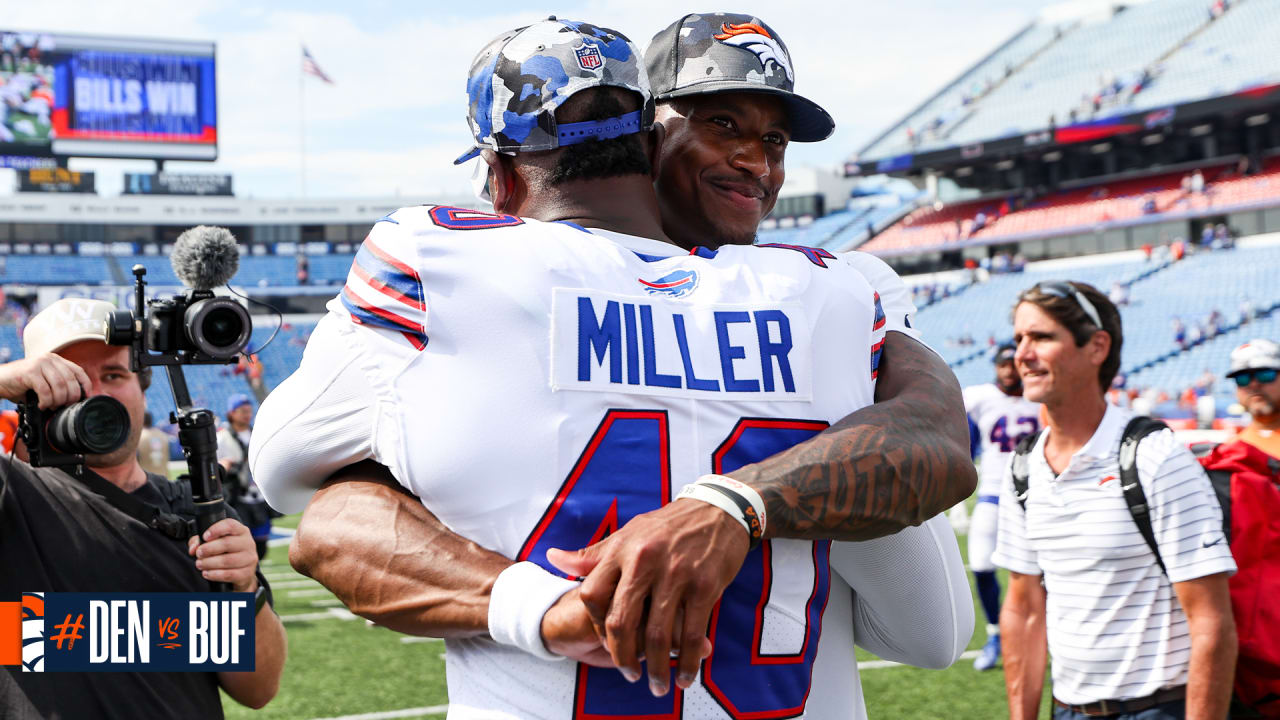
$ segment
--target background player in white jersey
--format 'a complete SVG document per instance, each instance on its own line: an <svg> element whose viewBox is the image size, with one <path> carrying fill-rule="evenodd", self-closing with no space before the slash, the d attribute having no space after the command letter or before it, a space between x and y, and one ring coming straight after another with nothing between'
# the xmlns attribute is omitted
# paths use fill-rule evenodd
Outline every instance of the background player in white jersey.
<svg viewBox="0 0 1280 720"><path fill-rule="evenodd" d="M442 325L432 324L432 328L441 328L439 331L428 331L426 327L420 329L411 322L408 324L393 322L391 324L397 327L397 333L409 333L401 340L401 335L393 335L395 344L383 348L393 353L393 348L409 352L407 348L426 348L421 356L423 358L419 365L427 365L435 358L428 342L443 349L441 351L447 359L456 343L460 346L462 337L469 337L474 342L477 337L467 336L460 328L466 328L466 312L478 312L478 310L473 309L472 303L459 299L456 302L461 304L454 306L452 317L454 321L452 324L448 318L451 317L451 300L445 299L465 295L466 282L447 282L444 286L450 288L444 296L432 297L432 292L438 290L436 283L428 282L426 268L415 268L422 273L417 282L403 282L406 277L405 267L414 268L400 259L397 262L389 262L388 259L395 261L401 257L398 251L404 251L401 241L404 237L417 238L416 243L430 245L424 252L430 252L432 269L441 272L449 267L450 257L457 251L465 254L468 251L484 261L469 267L482 270L487 263L493 272L501 274L501 266L495 263L506 255L502 250L509 243L511 253L528 252L530 247L539 247L524 236L534 233L560 237L575 246L577 255L589 256L577 260L595 260L586 265L599 265L602 273L611 272L619 257L603 258L612 262L598 262L602 258L590 256L591 253L614 252L616 256L618 248L611 242L630 244L631 250L621 252L621 259L632 264L662 262L661 257L670 257L683 263L692 263L696 267L700 261L720 263L720 269L729 265L726 277L744 279L760 271L752 269L748 260L761 259L760 253L781 253L783 256L795 258L791 270L801 269L804 272L821 272L808 270L809 267L834 270L845 279L838 283L840 298L830 298L839 314L856 313L856 287L862 284L861 277L855 273L850 274L848 267L841 271L841 263L835 262L830 265L823 262L824 258L789 248L766 250L766 249L746 249L737 251L723 251L720 257L712 257L715 253L703 252L689 258L670 246L664 247L654 242L632 237L630 238L612 233L602 233L600 230L594 231L596 238L580 229L563 225L538 224L535 221L524 221L510 216L488 216L445 208L420 211L410 214L407 210L389 217L384 224L380 223L364 250L362 250L362 257L358 260L344 297L343 310L338 314L347 313L352 319L358 319L366 325L374 324L386 327L388 319L385 313L398 313L397 317L403 318L406 311L411 318L421 314L425 307L432 308L432 317L443 317L445 320L434 320ZM688 346L694 348L690 353L685 342L688 338L697 338L700 336L691 332L687 339L684 328L687 326L683 315L670 315L674 332L675 345L655 346L644 342L652 329L646 329L646 310L650 308L647 303L638 311L625 301L620 306L614 306L612 322L609 310L602 310L602 315L593 314L585 316L580 312L577 327L581 330L584 317L589 317L587 325L590 342L585 347L580 335L575 364L557 365L555 351L552 351L551 365L554 380L564 390L564 395L572 396L574 382L582 383L585 356L589 375L593 362L599 366L596 371L605 374L613 385L603 385L611 391L610 394L616 394L632 385L649 386L646 392L656 392L652 387L656 383L658 386L671 388L674 393L681 380L676 374L660 374L655 368L662 368L662 362L673 362L672 368L684 367L683 390L712 392L708 383L723 382L726 392L774 392L768 387L774 386L774 389L787 387L785 379L773 379L773 378L760 378L759 380L748 378L745 370L725 370L726 367L732 368L737 359L759 356L762 359L766 353L773 359L775 342L782 342L781 335L769 335L769 341L759 346L768 352L752 350L750 354L739 355L737 341L729 333L724 336L729 338L729 346L721 343L721 362L718 362L722 375L719 378L709 378L703 370L716 367L716 362L709 362L706 355L708 346L696 346L691 340ZM599 192L588 198L594 202L576 203L574 199L562 195L554 197L561 202L555 205L552 215L581 210L579 215L570 215L589 228L601 224L598 209L601 203L608 204L607 200L616 199L618 202L609 210L614 213L621 213L621 221L612 222L612 225L645 231L660 237L660 231L645 226L644 210L651 208L652 202L644 202L643 193L638 195L641 202L635 202L634 199L627 201L626 198L614 198L608 183L593 182L589 187ZM542 171L550 170L550 176L558 175L559 168L532 161L533 169L524 163L516 163L514 171L507 165L507 161L497 161L496 156L485 155L492 168L495 166L495 180L493 181L496 189L495 198L500 209L507 207L508 202L533 212L538 212L545 216L548 213L544 202L537 202L543 199L534 197L540 183L529 183L529 177L546 177ZM349 447L332 448L345 453L345 457L336 458L338 466L364 456L373 456L402 472L426 473L429 478L432 472L444 472L432 466L439 463L419 462L407 464L410 469L406 469L406 463L399 461L393 446L395 445L394 436L388 436L387 432L395 432L395 429L378 433L376 442L371 443L359 420L354 420L357 434L364 437L346 439L357 444ZM509 544L519 541L519 534L504 539L501 525L496 529L490 525L483 524L483 527L475 527L467 517L471 517L474 520L474 514L458 517L456 507L450 503L450 493L448 491L441 495L439 489L434 490L427 480L425 485L414 485L422 495L434 507L439 507L443 518L458 528L468 528L468 534L479 532L488 542L485 543L498 546L510 555L522 556L524 547L504 547L504 543ZM679 269L647 283L639 283L638 279L624 275L623 285L635 292L642 285L647 291L657 291L657 298L664 294L672 294L676 298L688 293L697 293L698 282L704 290L715 292L717 285L725 282L724 277L718 277L712 268L702 268L704 275L699 280L695 277L691 280L689 275L679 275ZM283 398L276 404L289 403L288 395L315 393L316 387L335 388L335 391L350 394L350 402L368 404L371 395L351 386L361 378L353 378L353 383L324 382L317 384L307 384L307 379L298 382L292 380L276 392L285 392L269 399L261 417L257 439L272 434L262 428L270 423L272 404L277 397ZM774 434L785 429L788 432L806 433L805 427L794 426L796 421L788 421L787 429L769 424L770 421L752 421L743 427L741 432L751 436L750 442L744 441L740 432L735 441L720 446L724 453L718 460L720 470L745 459L732 448L739 447L744 452L748 444L757 444L762 441L760 438ZM542 611L546 606L531 602L529 609L536 610L532 616L536 622L521 627L515 634L520 635L520 638L506 637L513 644L529 641L529 637L521 634L532 626L532 642L527 648L528 651L546 654L546 648L542 647L544 639L548 647L555 647L554 637L549 637L546 631L548 623L542 617ZM525 273L540 275L540 269L549 263L562 276L560 282L573 283L569 278L584 271L570 271L574 264L553 256L555 250L554 243L544 248L543 252L552 254L537 258L541 262L527 262L527 258L507 258ZM716 706L708 703L707 697L714 697L715 703L734 702L733 695L741 695L743 692L753 693L738 686L725 690L725 698L715 696L716 690L711 689L700 695L692 688L686 693L685 708L689 713L713 713L705 716L718 717L719 715L714 714ZM484 234L494 233L494 242L479 237L479 232L465 242L454 240L452 245L436 247L430 238L431 224L439 228L450 228L460 230L490 228ZM741 643L744 639L729 631L733 604L725 605L719 621L729 636L728 640L722 639L718 645L725 653L717 667L722 668L720 672L730 672L735 667L733 648L735 647L734 642ZM786 630L787 623L780 614L775 620L766 622L766 627L756 629L769 634L769 637L762 640L761 652L768 652L763 646L781 643L778 647L785 647L789 641L786 638L788 631ZM803 649L799 651L794 662L797 667L792 669L803 674L805 666L813 661L809 657L816 650L816 629L806 623L807 630L790 640L802 640L803 637L812 636L813 646L802 642ZM786 575L812 564L815 579L826 572L821 563L815 564L801 559L780 565L775 564L773 572ZM769 697L749 697L740 699L753 705L765 702L770 704L769 708L764 708L764 711L785 709L781 706L775 708L772 705L796 701L795 697L787 698L775 693ZM269 459L270 463L281 460L297 460L296 457L284 457L290 454L278 448L263 452L261 445L254 449L255 465L262 460L264 454L276 456ZM354 408L354 415L348 412L330 412L343 403L335 401L333 406L326 406L319 412L320 417L329 413L330 419L343 417L345 423L352 423L355 417L359 417L359 408ZM435 432L427 432L414 437L424 439L417 442L427 443L445 433L457 431L456 418L445 418L448 421L448 428L437 428ZM814 614L817 594L810 594L807 601L802 593L797 599L801 601L802 609L798 616L806 617ZM451 699L465 707L467 692L474 692L483 694L481 690L451 688ZM493 362L509 362L511 347L504 347L505 352L493 352L493 353L478 353L478 357L493 358ZM500 591L503 586L503 581L499 580L498 586L494 588L494 599L490 607L490 620L496 614L494 605L501 606ZM716 413L713 411L716 406L709 401L699 422L713 423ZM484 462L469 462L464 472L478 472L484 478L492 479L484 472ZM517 277L501 281L502 287L508 288L508 292L517 293L516 287L525 282ZM554 519L562 516L559 511L550 519L545 519L545 525L540 525L538 532L564 524ZM312 363L308 364L305 358L300 375L308 371L324 370L317 367L316 357L311 350ZM534 478L526 478L529 487L537 480L537 467L520 467L519 473L532 473ZM811 278L808 289L812 298L812 291L823 287L822 275ZM778 264L779 258L771 258L769 275L777 276L784 266ZM319 332L312 338L317 349L314 352L323 354L324 350L320 346L324 343L324 334ZM642 348L635 345L634 324L634 313L639 313L639 336ZM776 557L782 557L790 546L785 541L779 541L775 546ZM450 383L447 393L421 393L424 398L447 395L449 392L459 392L455 383ZM496 435L504 439L504 444L517 441L519 434L497 432ZM431 412L426 413L426 416L414 423L415 428L431 425ZM786 679L775 685L781 692L788 686L795 690L800 686ZM526 317L523 313L519 316L533 326L542 315L535 311L530 316ZM672 451L678 450L681 445L689 442L687 439L677 439L673 434L671 443ZM618 339L618 323L630 328L626 336L627 340ZM487 393L471 393L468 397L476 397L478 403L482 398L492 400L493 391ZM673 425L687 410L684 409L670 410ZM482 499L489 501L503 497L502 493L492 493L492 492L482 493ZM639 373L638 361L633 356L643 355L645 358L643 379ZM315 406L306 410L307 417L302 419L312 421L317 419ZM618 516L613 522L621 523L625 519L625 513L630 511L619 506ZM610 433L599 428L596 433L603 445ZM766 297L773 295L763 285L753 291L753 294L762 293ZM837 395L841 394L840 382L832 383L829 390ZM435 381L434 375L427 373L419 378L423 383ZM574 323L560 323L559 327L573 333ZM491 626L489 630L495 637L504 637L504 632ZM687 468L678 474L686 476L683 481L672 480L674 486L688 479L690 475ZM604 35L595 34L594 37L607 37L610 33L592 27L591 33L605 33ZM588 306L593 306L603 298L584 298ZM526 603L530 599L527 592L516 593L518 598ZM627 357L626 373L623 375L620 353ZM440 440L441 444L451 448L459 447L459 443ZM809 401L818 403L832 403L833 397L823 397L822 399ZM784 592L775 596L780 605L787 603ZM809 345L797 335L794 337L795 346ZM482 449L491 462L495 454L487 447ZM535 380L527 385L537 389L545 380ZM333 355L326 355L323 360L332 369ZM689 327L698 328L695 316L690 315ZM348 334L355 333L358 328L341 325ZM624 397L613 399L609 404L615 405L621 403L625 405ZM381 276L371 271L381 267L389 276ZM406 368L405 373L413 372L413 358L410 358L410 364L404 366ZM759 398L759 408L766 408L767 398ZM537 363L527 371L535 373L535 379L539 373ZM724 323L738 322L732 318L737 316L724 316ZM546 431L544 428L530 429L528 435ZM796 332L808 333L798 325L790 325ZM821 344L829 344L831 342L837 342L829 338L819 339ZM869 360L874 354L870 345L866 348ZM577 308L583 308L584 297L578 298ZM536 541L532 546L535 558L539 552ZM838 373L848 374L847 366L837 372L836 377L841 377ZM488 313L485 325L492 325L493 319ZM545 339L546 334L534 330L534 335ZM707 666L713 676L713 663L709 659ZM565 504L556 507L569 507L570 500L566 495ZM600 401L600 396L586 398L587 401ZM513 473L498 473L505 480ZM713 681L708 687L720 687L723 690L724 684L716 685ZM554 322L560 322L555 310L549 313L557 319ZM332 470L332 467L327 470L321 470L320 477ZM733 522L729 521L727 531L733 530ZM807 362L797 362L796 367L803 367ZM299 434L296 421L292 432ZM595 457L596 453L606 451L592 450L591 457ZM432 467L431 471L419 470L420 467ZM498 58L498 65L510 58ZM718 330L711 336L719 339L720 333ZM578 475L574 481L574 488L582 476ZM466 666L467 660L464 658L457 662ZM308 453L315 453L314 446L307 449ZM635 267L624 271L635 274ZM605 364L605 355L609 355L610 363ZM711 438L704 432L703 442ZM545 448L545 443L536 443L537 447ZM950 608L953 614L962 608ZM757 341L764 342L757 331ZM517 577L522 570L507 577ZM267 473L273 477L283 477L274 473ZM868 377L872 370L869 364L867 368ZM417 295L418 292L426 293L428 297ZM520 342L517 347L524 347L526 343ZM488 277L482 277L488 287ZM391 362L392 367L399 366L399 363ZM540 508L530 501L530 507ZM458 267L468 267L467 263L460 264ZM562 420L563 423L582 421ZM588 61L588 65L596 62L598 59ZM703 332L701 338L706 341L706 334ZM614 365L617 364L616 383ZM526 304L524 310L533 310ZM614 328L616 332L612 333L607 328ZM728 357L729 365L725 365L725 358ZM590 209L588 206L594 204L596 209ZM728 355L724 354L724 348L728 348ZM816 430L816 426L808 425L809 428ZM619 691L625 694L626 686ZM577 192L582 193L582 187L577 188ZM654 325L655 328L663 324L659 322ZM838 342L848 342L847 338L840 340ZM791 590L800 586L792 584ZM430 218L430 225L423 225ZM749 390L753 383L756 390ZM568 104L562 110L570 110ZM656 303L653 307L660 307L661 303ZM660 315L660 321L668 318ZM501 337L506 337L506 333L499 333ZM819 354L815 352L813 358L818 358ZM743 582L751 583L750 577ZM636 418L624 418L624 420L635 420ZM546 42L546 45L553 45L554 42ZM657 402L651 397L648 402ZM411 412L407 407L402 412ZM488 649L492 650L492 642L487 645L490 646ZM266 441L269 449L271 440ZM620 314L625 320L618 320ZM326 327L334 327L330 322ZM575 367L577 381L574 380ZM654 375L650 377L650 371L653 370ZM842 380L843 384L848 384L847 380ZM268 493L271 494L272 489L268 487ZM508 580L508 585L516 580ZM563 588L563 583L555 587ZM814 618L822 614L818 611ZM557 30L558 33L564 33L564 30ZM598 448L597 445L588 445L594 448ZM520 554L513 550L521 549ZM625 353L622 346L627 345ZM506 230L494 229L506 227ZM357 445L363 441L363 447ZM561 130L568 130L562 125ZM498 242L501 237L505 242ZM408 304L408 311L403 305ZM749 362L744 367L751 367ZM504 418L510 423L511 418ZM797 630L794 622L790 623ZM624 122L626 115L621 116ZM519 281L513 284L512 279ZM485 644L478 640L475 643ZM387 290L395 290L394 294ZM855 293L855 295L847 295L847 293ZM820 305L821 294L818 295ZM295 376L294 380L298 380L299 376ZM412 410L415 413L419 412L417 409ZM807 690L807 682L803 683ZM432 409L428 402L427 408ZM615 340L619 345L613 345ZM815 368L822 363L816 363ZM771 631L768 626L774 626ZM609 57L614 56L606 52ZM442 233L439 229L435 233ZM255 446L259 442L255 439ZM391 246L391 251L386 246ZM851 707L851 705L846 704L846 707ZM776 282L776 279L768 283ZM656 217L651 217L651 219L656 219ZM673 275L678 275L678 277L673 277ZM671 385L671 383L676 383L676 385Z"/></svg>
<svg viewBox="0 0 1280 720"><path fill-rule="evenodd" d="M1022 398L1022 383L1014 362L1015 348L1010 343L999 347L994 356L995 382L967 387L963 392L975 453L980 462L978 498L968 530L968 556L981 603L987 619L987 641L973 665L978 670L989 670L997 664L1001 651L999 631L1000 603L1000 587L991 558L997 539L1000 484L1011 453L1019 439L1038 431L1041 405Z"/></svg>

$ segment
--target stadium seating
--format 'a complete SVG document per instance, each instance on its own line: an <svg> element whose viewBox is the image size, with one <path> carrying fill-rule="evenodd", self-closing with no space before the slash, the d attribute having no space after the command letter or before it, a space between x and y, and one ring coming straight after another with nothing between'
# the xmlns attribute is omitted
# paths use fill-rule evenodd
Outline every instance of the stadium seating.
<svg viewBox="0 0 1280 720"><path fill-rule="evenodd" d="M1273 41L1280 31L1280 0L1239 0L1219 19L1211 21L1205 0L1164 0L1118 6L1114 14L1088 16L1063 25L1040 20L1023 30L860 152L868 160L966 145L1140 111L1167 107L1178 103L1232 94L1250 88L1280 83L1280 44Z"/></svg>
<svg viewBox="0 0 1280 720"><path fill-rule="evenodd" d="M1171 173L1054 193L1038 199L1022 209L1000 214L1002 200L980 200L946 206L940 209L929 207L917 209L858 249L871 252L895 253L941 249L970 240L985 244L1096 229L1107 224L1133 224L1166 220L1172 217L1220 212L1257 205L1280 202L1280 158L1271 158L1257 175L1237 176L1226 167L1208 168L1202 171L1206 179L1206 192L1191 195L1182 190L1181 181L1188 173ZM974 232L974 218L981 212L988 217L984 228ZM1143 209L1148 200L1154 204L1154 213Z"/></svg>
<svg viewBox="0 0 1280 720"><path fill-rule="evenodd" d="M1270 241L1229 250L1199 253L1163 267L1126 253L1033 264L1023 273L991 276L986 282L971 285L919 311L917 319L926 340L947 360L963 386L991 381L990 340L1001 343L1012 335L1010 312L1019 292L1042 280L1065 279L1087 282L1107 293L1115 282L1129 288L1130 303L1121 309L1125 335L1121 367L1128 387L1140 390L1155 388L1175 399L1208 370L1215 377L1214 395L1221 415L1235 399L1234 386L1223 379L1231 349L1254 337L1280 338L1280 285L1274 282L1274 268L1280 266L1280 242ZM1179 316L1186 325L1202 324L1215 308L1223 316L1219 334L1204 339L1182 350L1175 344L1171 321ZM1241 325L1242 305L1246 297L1256 316ZM1176 403L1158 408L1164 414L1177 413ZM973 345L960 345L955 341L966 336L974 339Z"/></svg>
<svg viewBox="0 0 1280 720"><path fill-rule="evenodd" d="M1247 0L1240 3L1187 42L1163 62L1154 81L1133 99L1133 110L1153 109L1189 100L1228 95L1248 88L1280 83L1280 44L1274 41L1280 34L1280 3L1275 0Z"/></svg>
<svg viewBox="0 0 1280 720"><path fill-rule="evenodd" d="M1060 30L1054 26L1034 23L1021 30L990 55L960 76L942 91L927 101L860 153L868 157L880 158L913 152L922 152L951 145L944 139L947 131L967 116L967 108L979 97L1006 77L1006 70L1014 70L1054 41Z"/></svg>

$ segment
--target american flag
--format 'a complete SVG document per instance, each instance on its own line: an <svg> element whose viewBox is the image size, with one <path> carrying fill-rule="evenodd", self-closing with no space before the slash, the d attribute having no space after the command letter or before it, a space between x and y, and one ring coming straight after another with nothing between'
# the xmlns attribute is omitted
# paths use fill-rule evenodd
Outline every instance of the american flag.
<svg viewBox="0 0 1280 720"><path fill-rule="evenodd" d="M302 49L302 71L306 74L312 75L329 84L333 84L333 80L322 71L309 52L304 46Z"/></svg>

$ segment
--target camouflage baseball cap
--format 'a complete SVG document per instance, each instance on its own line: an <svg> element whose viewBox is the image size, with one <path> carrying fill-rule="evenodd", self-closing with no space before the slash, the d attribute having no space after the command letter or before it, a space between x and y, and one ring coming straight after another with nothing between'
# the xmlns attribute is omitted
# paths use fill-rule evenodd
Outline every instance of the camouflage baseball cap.
<svg viewBox="0 0 1280 720"><path fill-rule="evenodd" d="M474 158L486 147L506 154L553 149L590 139L606 139L652 129L655 108L639 54L628 38L617 31L584 22L552 18L504 33L489 43L473 60L467 85L469 101L468 119L476 144L454 162L458 164ZM604 85L637 92L643 99L642 110L606 120L557 125L554 111L575 92Z"/></svg>
<svg viewBox="0 0 1280 720"><path fill-rule="evenodd" d="M828 112L813 101L794 93L794 71L788 50L779 35L760 19L750 15L729 13L703 13L686 15L654 36L645 54L649 78L656 100L711 93L736 92L752 92L776 95L785 102L790 120L792 140L799 142L815 142L829 137L834 129L834 122Z"/></svg>

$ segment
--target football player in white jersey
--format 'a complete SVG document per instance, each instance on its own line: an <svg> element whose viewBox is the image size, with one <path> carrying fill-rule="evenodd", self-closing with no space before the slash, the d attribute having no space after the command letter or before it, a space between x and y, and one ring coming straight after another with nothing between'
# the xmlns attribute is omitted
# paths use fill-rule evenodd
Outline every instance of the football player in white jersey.
<svg viewBox="0 0 1280 720"><path fill-rule="evenodd" d="M1010 343L999 347L994 356L995 382L967 387L963 392L973 445L980 464L978 498L968 530L968 558L983 609L987 619L987 641L973 664L981 672L995 667L1001 655L999 627L1001 589L991 559L997 540L1000 483L1016 442L1038 430L1041 405L1022 398L1022 383L1014 362L1015 349Z"/></svg>
<svg viewBox="0 0 1280 720"><path fill-rule="evenodd" d="M755 346L745 346L732 294L748 292L757 301L800 289L782 278L835 268L841 295L814 293L833 283L822 275L809 278L804 297L817 304L812 313L857 316L860 275L832 258L801 249L737 249L683 255L675 247L606 230L600 224L663 237L644 222L652 203L613 197L616 182L592 181L593 201L576 203L571 197L553 194L552 211L536 190L547 178L563 177L559 165L539 164L538 155L523 161L484 156L494 174L495 207L577 220L581 225L540 223L530 219L444 208L400 211L379 223L353 269L341 301L313 336L303 368L263 408L259 429L274 422L277 432L261 432L251 453L256 466L274 464L279 484L267 491L283 507L306 500L311 489L290 486L301 473L321 478L340 465L372 456L397 472L452 527L489 546L544 567L502 571L489 602L489 635L450 644L453 673L493 679L493 683L451 685L451 700L459 717L481 704L529 717L547 711L511 700L512 676L552 673L552 692L567 682L581 712L606 712L644 702L626 685L584 669L564 678L528 656L558 649L548 608L568 586L546 574L545 552L554 542L570 547L596 538L648 504L647 478L627 480L635 488L609 502L613 479L599 473L620 460L632 475L652 470L645 448L670 459L659 463L659 488L686 484L705 449L709 469L725 470L749 460L748 447L766 451L770 436L793 441L832 421L783 421L758 416L771 413L772 396L723 395L723 393L802 393L807 381L791 370L813 363L817 352L792 366L789 349L850 342L850 337L817 337L771 309L755 316ZM680 692L667 700L684 705L687 716L719 717L725 704L800 715L808 692L808 667L817 651L818 602L827 592L801 592L804 583L829 582L824 563L803 555L781 562L788 548L822 547L821 543L777 541L768 546L776 561L760 563L752 554L739 584L763 583L762 569L775 588L756 631L732 632L740 587L717 610L719 666L714 653L707 662L708 683L690 683L682 701ZM741 667L740 644L774 659L765 663L791 666L764 694L717 681L713 675L754 671L754 660ZM870 385L859 399L838 388L850 385L849 370L826 370L840 380L807 404L869 403ZM730 415L746 409L734 402L749 400L755 419L732 421L723 442L715 438L719 401L730 407ZM528 427L526 412L547 403L580 406L581 413L552 413L551 427ZM463 449L476 434L467 418L485 415L484 437L502 437L502 445ZM511 361L550 340L549 356L513 374ZM722 536L742 543L733 559L740 566L746 540L737 541L735 521L718 509ZM378 348L378 369L361 362L358 337ZM493 394L517 402L526 413L493 413ZM334 464L295 472L300 455L313 460L318 451ZM883 318L869 315L868 357L874 357L874 333L883 331ZM572 287L607 280L627 290L622 294ZM484 505L518 517L496 524L482 513ZM485 307L476 291L503 288L493 306ZM627 409L645 395L644 405L664 407L661 419L651 411ZM616 201L610 210L618 216L603 224L598 205ZM543 268L562 286L547 297ZM692 420L696 437L682 437L677 426ZM565 38L563 28L539 45L554 47ZM693 310L710 301L710 325ZM614 33L591 27L586 37L610 38ZM343 422L356 428L351 438L331 426ZM678 312L677 298L702 295ZM783 579L809 566L808 580ZM504 49L492 59L498 67L511 60ZM413 443L401 442L402 428L413 427ZM589 410L607 401L602 421ZM466 347L466 373L454 358ZM503 364L506 371L484 373L484 365ZM328 437L307 433L308 426L328 430ZM760 378L749 377L748 366L760 365ZM474 472L481 482L458 483ZM964 608L947 607L953 620ZM425 398L454 398L436 405ZM598 65L598 55L578 64ZM411 390L414 404L400 401ZM496 661L504 674L490 674ZM511 477L521 478L512 494ZM539 495L550 477L546 498Z"/></svg>

